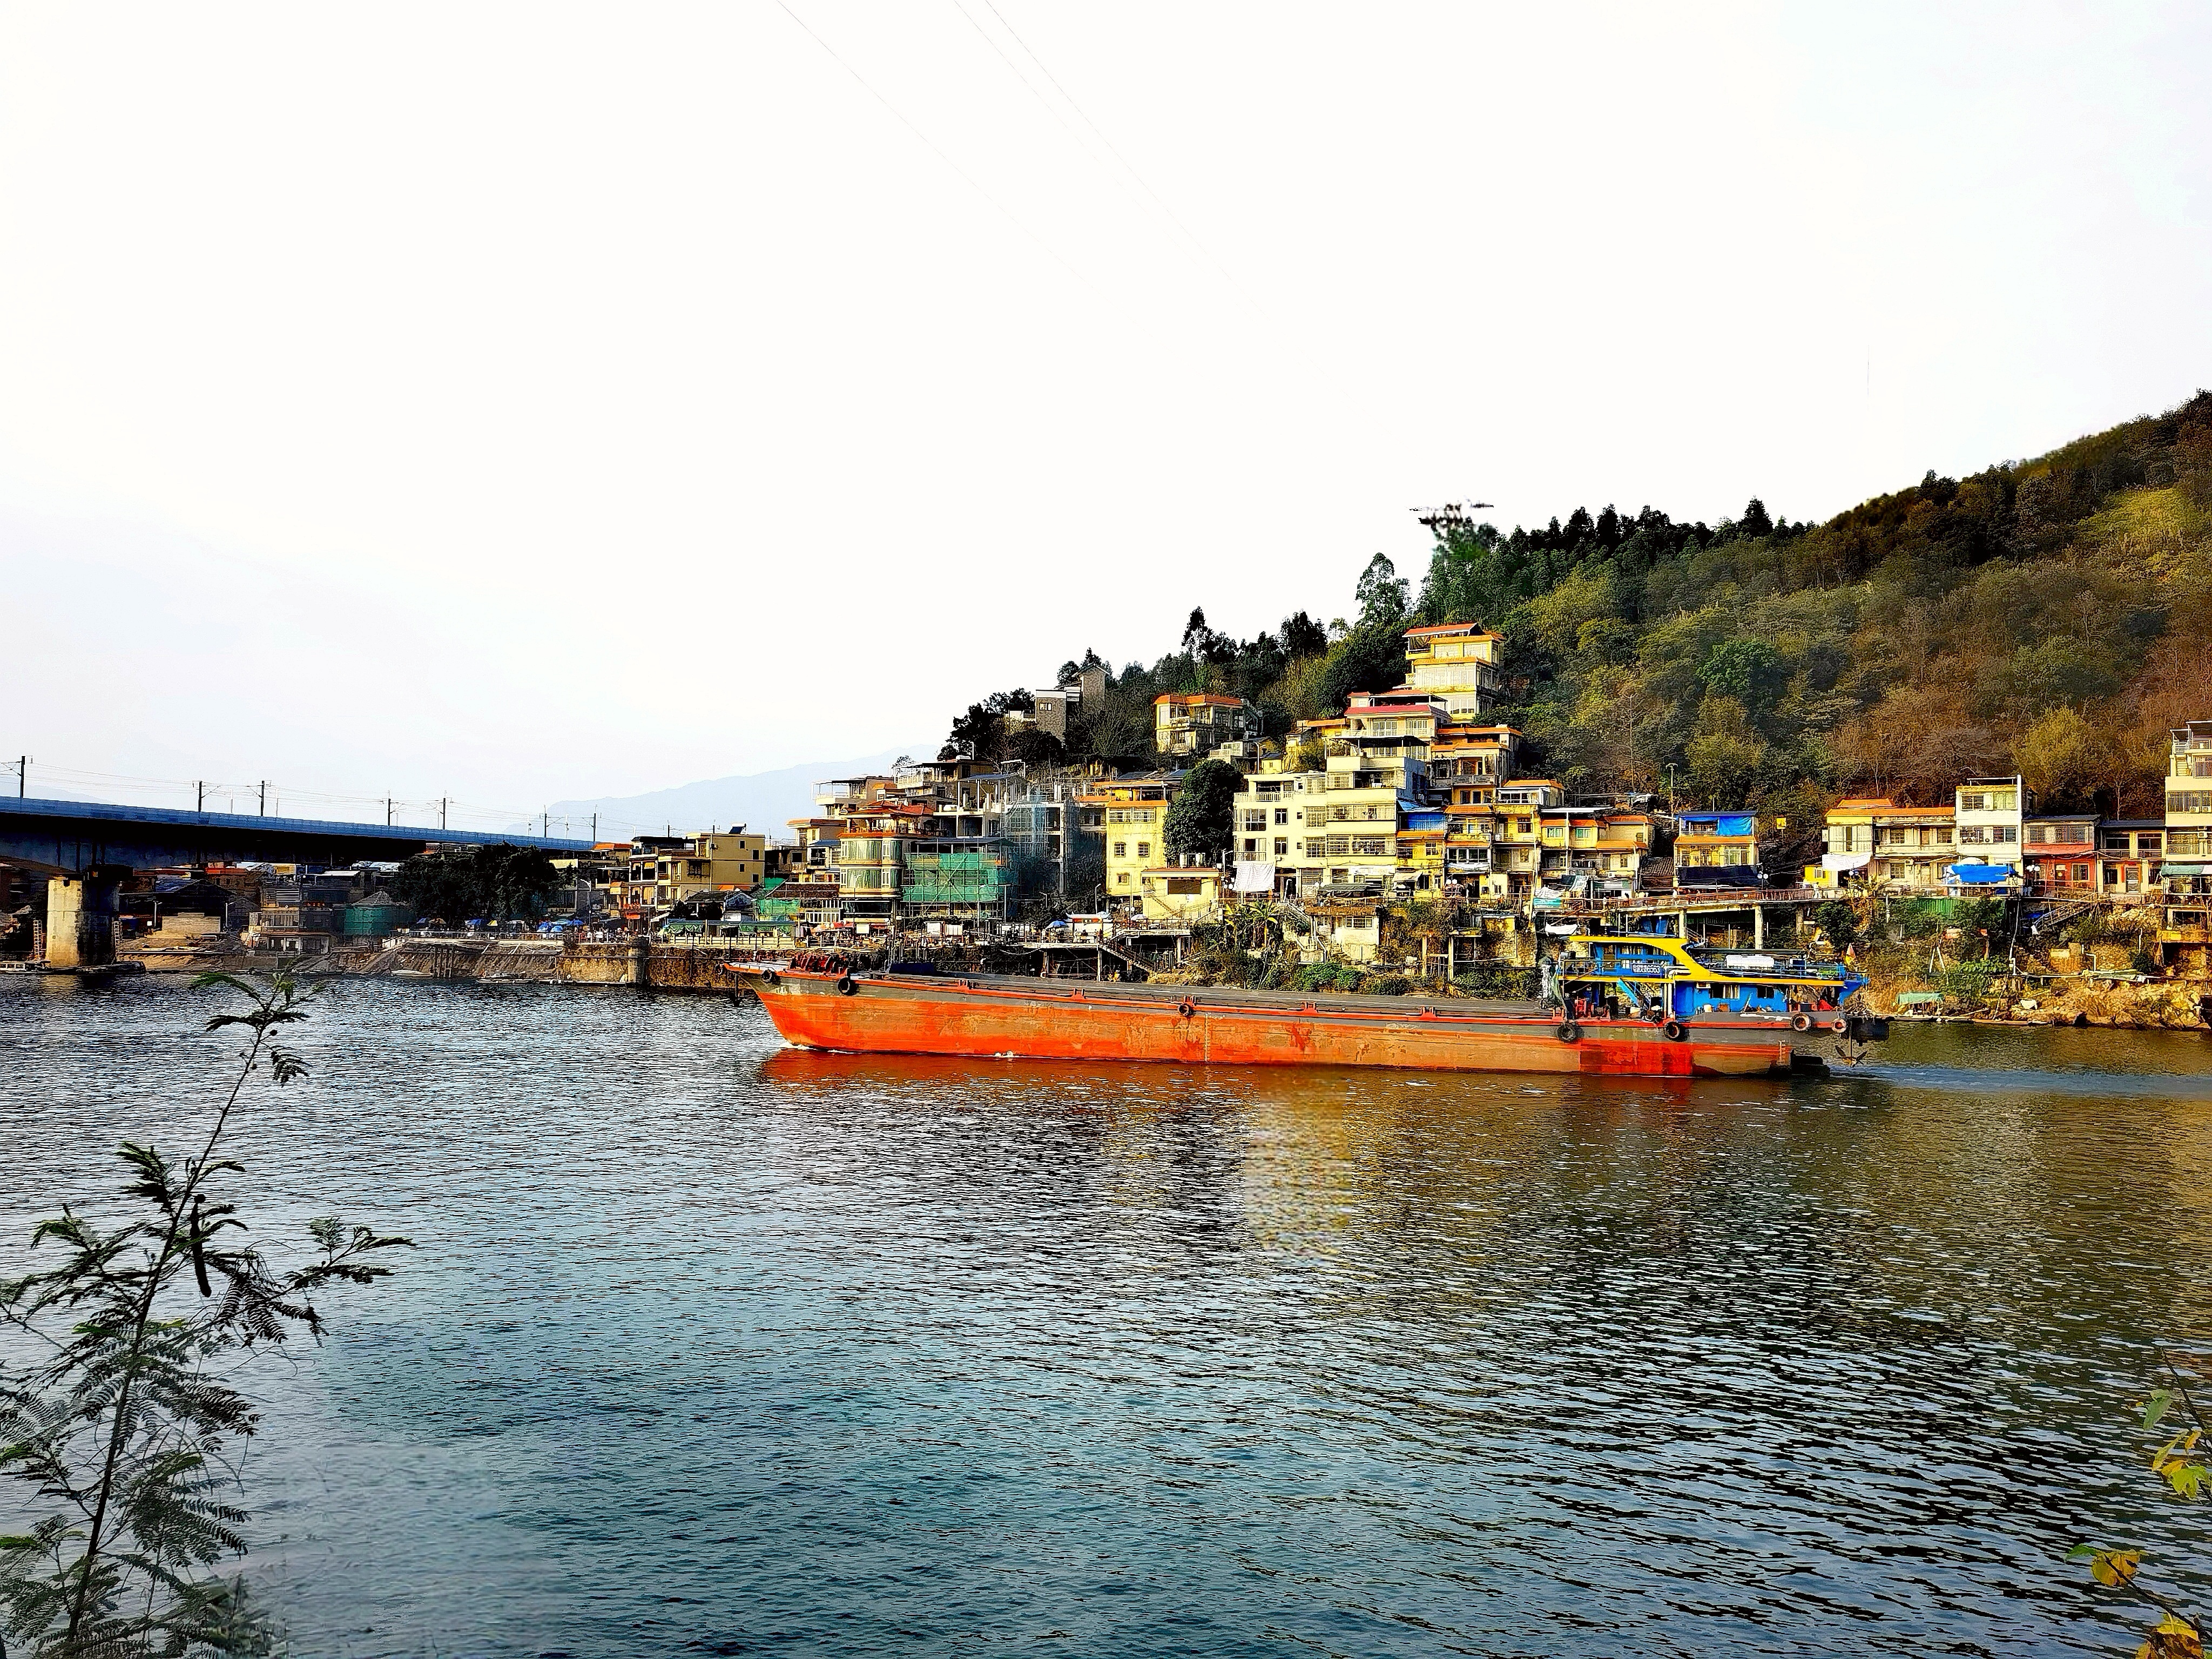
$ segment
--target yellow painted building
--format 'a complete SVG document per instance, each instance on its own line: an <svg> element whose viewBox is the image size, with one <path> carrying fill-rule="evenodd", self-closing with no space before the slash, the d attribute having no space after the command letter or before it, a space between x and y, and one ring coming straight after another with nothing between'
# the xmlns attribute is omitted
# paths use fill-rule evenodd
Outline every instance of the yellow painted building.
<svg viewBox="0 0 2212 1659"><path fill-rule="evenodd" d="M726 833L709 832L685 838L642 837L633 842L623 878L612 889L617 903L626 911L642 914L690 899L739 890L750 893L759 886L765 875L767 845L765 836L748 834L740 827Z"/></svg>
<svg viewBox="0 0 2212 1659"><path fill-rule="evenodd" d="M1137 903L1142 899L1144 873L1165 861L1164 824L1175 786L1163 778L1134 778L1100 782L1089 787L1075 798L1088 827L1095 812L1104 849L1106 898L1109 905Z"/></svg>
<svg viewBox="0 0 2212 1659"><path fill-rule="evenodd" d="M1160 754L1174 756L1206 755L1224 743L1232 743L1257 733L1261 724L1257 710L1243 698L1211 693L1163 694L1155 699L1155 744Z"/></svg>
<svg viewBox="0 0 2212 1659"><path fill-rule="evenodd" d="M1211 866L1169 866L1163 862L1139 872L1142 915L1146 921L1198 922L1216 919L1221 911L1221 871Z"/></svg>
<svg viewBox="0 0 2212 1659"><path fill-rule="evenodd" d="M1481 891L1483 897L1525 902L1532 898L1540 876L1542 839L1540 822L1543 811L1565 805L1565 790L1556 780L1524 779L1498 787L1496 793L1491 873L1484 878Z"/></svg>
<svg viewBox="0 0 2212 1659"><path fill-rule="evenodd" d="M1944 890L1947 867L1957 859L1954 806L1900 806L1887 798L1851 798L1840 800L1826 814L1822 865L1806 872L1812 884L1838 887Z"/></svg>
<svg viewBox="0 0 2212 1659"><path fill-rule="evenodd" d="M1416 628L1407 630L1407 689L1434 693L1443 700L1447 714L1456 721L1475 721L1502 696L1504 686L1500 660L1504 638L1470 622Z"/></svg>

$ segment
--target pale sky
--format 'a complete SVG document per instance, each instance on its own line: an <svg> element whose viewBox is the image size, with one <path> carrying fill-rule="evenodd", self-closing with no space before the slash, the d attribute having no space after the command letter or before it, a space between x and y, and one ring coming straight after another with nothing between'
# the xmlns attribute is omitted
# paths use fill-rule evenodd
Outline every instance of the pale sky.
<svg viewBox="0 0 2212 1659"><path fill-rule="evenodd" d="M1427 543L1409 507L1479 496L1504 526L1610 502L1717 520L1758 493L1777 514L1816 519L1921 476L2032 453L2212 385L2212 7L1051 6L1036 0L722 0L703 7L0 7L0 608L8 658L0 750L32 754L33 793L104 793L85 774L276 781L279 791L455 798L510 811L937 740L957 708L1094 647L1115 662L1171 648L1191 605L1244 635L1298 608L1340 615L1374 550L1418 575Z"/></svg>

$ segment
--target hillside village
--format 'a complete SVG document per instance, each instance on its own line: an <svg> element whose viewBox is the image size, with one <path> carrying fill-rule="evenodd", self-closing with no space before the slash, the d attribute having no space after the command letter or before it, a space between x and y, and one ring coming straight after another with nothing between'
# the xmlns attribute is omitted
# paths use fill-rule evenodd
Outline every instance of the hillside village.
<svg viewBox="0 0 2212 1659"><path fill-rule="evenodd" d="M1929 964L1980 951L2037 968L2203 977L2212 901L2212 393L2175 409L1960 481L1934 477L1814 526L1774 518L1759 500L1717 526L1607 508L1505 534L1454 507L1424 515L1435 544L1419 588L1377 553L1359 576L1350 619L1293 615L1249 641L1218 633L1194 609L1176 648L1150 665L1071 657L1046 683L990 695L957 715L937 755L818 784L812 811L787 823L648 836L539 864L444 850L369 870L172 872L169 893L137 898L165 938L237 931L246 947L311 953L394 933L515 927L771 951L804 940L1089 940L1128 970L1265 973L1337 963L1350 975L1455 981L1484 964L1533 965L1544 937L1589 919L1757 947L1777 928L1872 952L1929 938ZM1230 939L1250 941L1272 966L1218 956Z"/></svg>

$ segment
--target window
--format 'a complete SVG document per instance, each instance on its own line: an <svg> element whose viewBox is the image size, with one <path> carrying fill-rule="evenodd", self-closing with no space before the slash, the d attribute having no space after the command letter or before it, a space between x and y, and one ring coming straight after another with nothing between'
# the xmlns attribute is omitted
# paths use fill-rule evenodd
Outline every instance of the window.
<svg viewBox="0 0 2212 1659"><path fill-rule="evenodd" d="M1248 860L1256 858L1258 854L1258 842L1255 838L1246 837L1243 844L1244 855Z"/></svg>
<svg viewBox="0 0 2212 1659"><path fill-rule="evenodd" d="M1130 884L1130 872L1125 870L1116 873L1116 884L1126 886Z"/></svg>
<svg viewBox="0 0 2212 1659"><path fill-rule="evenodd" d="M2046 844L2051 837L2050 827L2042 825L2033 825L2028 827L2027 839L2030 844Z"/></svg>
<svg viewBox="0 0 2212 1659"><path fill-rule="evenodd" d="M1151 854L1151 844L1147 842L1139 841L1137 844L1137 856L1140 858L1149 857Z"/></svg>
<svg viewBox="0 0 2212 1659"><path fill-rule="evenodd" d="M1288 808L1277 807L1273 813L1273 823L1278 825L1288 824L1290 819Z"/></svg>
<svg viewBox="0 0 2212 1659"><path fill-rule="evenodd" d="M1113 843L1113 856L1117 859L1126 858L1127 854L1127 842L1123 841L1117 841Z"/></svg>
<svg viewBox="0 0 2212 1659"><path fill-rule="evenodd" d="M1962 812L1979 812L1990 810L1987 795L1980 793L1958 793L1956 800L1956 810Z"/></svg>
<svg viewBox="0 0 2212 1659"><path fill-rule="evenodd" d="M1948 845L1953 842L1954 831L1951 826L1938 826L1934 832L1935 840L1937 845Z"/></svg>
<svg viewBox="0 0 2212 1659"><path fill-rule="evenodd" d="M1958 830L1958 841L1960 845L1984 845L1989 842L1989 832L1985 827L1978 825L1966 825Z"/></svg>
<svg viewBox="0 0 2212 1659"><path fill-rule="evenodd" d="M2074 879L2078 883L2086 884L2090 880L2091 866L2087 864L2075 864L2074 867Z"/></svg>
<svg viewBox="0 0 2212 1659"><path fill-rule="evenodd" d="M2019 839L2019 827L2011 825L1991 826L1990 833L1992 842L1999 844L2015 844Z"/></svg>
<svg viewBox="0 0 2212 1659"><path fill-rule="evenodd" d="M1279 858L1287 855L1289 849L1289 842L1287 838L1279 837L1273 839L1273 848L1274 855Z"/></svg>

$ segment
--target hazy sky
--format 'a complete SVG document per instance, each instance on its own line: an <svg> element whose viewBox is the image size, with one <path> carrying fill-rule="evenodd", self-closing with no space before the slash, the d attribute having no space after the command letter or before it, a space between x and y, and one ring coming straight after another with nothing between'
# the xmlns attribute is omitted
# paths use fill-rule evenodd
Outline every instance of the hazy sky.
<svg viewBox="0 0 2212 1659"><path fill-rule="evenodd" d="M1504 525L1613 502L1717 519L1759 493L1775 512L1815 519L1921 476L2032 453L2212 383L2212 7L1745 8L1048 6L1034 0L721 0L703 8L45 6L0 9L0 604L9 661L0 749L33 755L33 793L98 793L58 769L341 792L440 796L514 809L937 739L956 707L1095 647L1115 661L1171 647L1189 606L1245 635L1297 608L1340 615L1373 550L1417 574L1426 547L1410 507L1479 495Z"/></svg>

